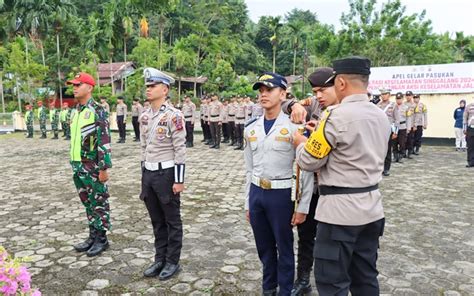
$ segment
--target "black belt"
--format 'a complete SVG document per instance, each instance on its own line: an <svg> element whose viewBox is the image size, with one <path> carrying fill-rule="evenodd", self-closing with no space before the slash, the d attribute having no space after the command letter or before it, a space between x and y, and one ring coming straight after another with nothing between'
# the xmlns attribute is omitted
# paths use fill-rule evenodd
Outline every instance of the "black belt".
<svg viewBox="0 0 474 296"><path fill-rule="evenodd" d="M212 115L210 116L214 118L215 117L219 117L221 115Z"/></svg>
<svg viewBox="0 0 474 296"><path fill-rule="evenodd" d="M378 189L378 184L372 186L359 188L342 187L334 186L330 186L320 185L319 188L320 195L327 195L344 194L348 194L361 193L370 192L374 190Z"/></svg>
<svg viewBox="0 0 474 296"><path fill-rule="evenodd" d="M228 114L229 117L234 117L235 115Z"/></svg>
<svg viewBox="0 0 474 296"><path fill-rule="evenodd" d="M407 122L405 121L401 122L398 124L405 124Z"/></svg>
<svg viewBox="0 0 474 296"><path fill-rule="evenodd" d="M236 117L236 119L245 119L245 117Z"/></svg>
<svg viewBox="0 0 474 296"><path fill-rule="evenodd" d="M186 118L190 118L194 116L190 115L188 116L183 116Z"/></svg>

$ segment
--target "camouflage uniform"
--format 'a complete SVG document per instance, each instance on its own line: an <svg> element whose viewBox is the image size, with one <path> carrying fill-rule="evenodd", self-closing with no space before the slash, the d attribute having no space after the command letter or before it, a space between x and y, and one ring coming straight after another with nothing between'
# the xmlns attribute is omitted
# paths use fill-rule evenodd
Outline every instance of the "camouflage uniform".
<svg viewBox="0 0 474 296"><path fill-rule="evenodd" d="M38 111L37 115L39 120L40 125L40 129L42 134L41 138L46 138L46 122L47 118L46 109L44 106L42 106L38 108L37 113Z"/></svg>
<svg viewBox="0 0 474 296"><path fill-rule="evenodd" d="M106 111L97 103L91 98L84 106L78 105L76 111L73 115L71 121L71 127L73 131L71 139L71 163L73 171L73 179L81 201L85 207L90 226L102 231L111 229L110 220L109 194L107 184L101 183L98 179L99 171L112 167L110 149L110 133L109 124ZM84 125L79 129L78 125L81 119L90 120L90 124Z"/></svg>
<svg viewBox="0 0 474 296"><path fill-rule="evenodd" d="M50 109L50 113L49 115L51 124L51 128L54 133L54 138L52 139L58 139L58 134L59 122L60 112L55 107L54 109Z"/></svg>
<svg viewBox="0 0 474 296"><path fill-rule="evenodd" d="M33 128L34 118L34 114L32 110L27 110L25 114L25 119L27 128L28 136L26 137L30 138L33 138Z"/></svg>
<svg viewBox="0 0 474 296"><path fill-rule="evenodd" d="M71 119L76 110L75 108L69 108L66 117L66 140L70 140L71 132L71 127L70 129L71 123ZM107 117L108 119L108 116Z"/></svg>
<svg viewBox="0 0 474 296"><path fill-rule="evenodd" d="M66 109L62 109L60 113L60 119L61 125L63 132L63 137L65 137L67 136L67 132L68 120L67 122L68 115L70 112L70 108L64 108Z"/></svg>

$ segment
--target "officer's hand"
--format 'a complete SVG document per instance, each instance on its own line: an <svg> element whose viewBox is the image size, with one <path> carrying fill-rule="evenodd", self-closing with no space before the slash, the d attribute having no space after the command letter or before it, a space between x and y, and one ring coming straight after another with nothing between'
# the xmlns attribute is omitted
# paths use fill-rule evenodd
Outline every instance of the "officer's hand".
<svg viewBox="0 0 474 296"><path fill-rule="evenodd" d="M293 215L291 223L292 226L294 226L304 223L306 219L306 214L302 213L295 212Z"/></svg>
<svg viewBox="0 0 474 296"><path fill-rule="evenodd" d="M302 143L306 143L307 139L306 137L302 135L297 131L295 131L293 135L293 144L295 148L299 146Z"/></svg>
<svg viewBox="0 0 474 296"><path fill-rule="evenodd" d="M290 117L290 118L293 123L303 123L306 117L307 113L307 112L304 107L300 104L299 103L295 103L292 107L292 111Z"/></svg>
<svg viewBox="0 0 474 296"><path fill-rule="evenodd" d="M246 219L248 223L250 223L250 219L249 210L247 210L246 213Z"/></svg>
<svg viewBox="0 0 474 296"><path fill-rule="evenodd" d="M311 120L306 123L305 128L310 131L310 133L314 132L317 128L319 124L319 121L315 120Z"/></svg>
<svg viewBox="0 0 474 296"><path fill-rule="evenodd" d="M395 140L397 138L397 134L396 133L392 133L392 138L391 136L392 140Z"/></svg>
<svg viewBox="0 0 474 296"><path fill-rule="evenodd" d="M176 194L180 193L184 191L184 184L179 184L175 183L173 186L173 193Z"/></svg>
<svg viewBox="0 0 474 296"><path fill-rule="evenodd" d="M99 180L101 183L105 183L109 179L109 175L107 171L108 170L100 170L99 173Z"/></svg>

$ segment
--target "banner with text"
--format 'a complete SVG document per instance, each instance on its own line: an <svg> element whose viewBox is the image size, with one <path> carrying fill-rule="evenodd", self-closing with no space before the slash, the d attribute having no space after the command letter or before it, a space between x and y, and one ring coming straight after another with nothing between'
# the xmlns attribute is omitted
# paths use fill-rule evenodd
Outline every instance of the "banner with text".
<svg viewBox="0 0 474 296"><path fill-rule="evenodd" d="M454 64L423 65L413 66L381 67L371 68L371 73L370 77L369 90L373 93L378 93L379 88L386 87L391 89L393 94L399 92L404 92L409 90L419 94L443 94L466 93L474 92L474 63L458 63Z"/></svg>

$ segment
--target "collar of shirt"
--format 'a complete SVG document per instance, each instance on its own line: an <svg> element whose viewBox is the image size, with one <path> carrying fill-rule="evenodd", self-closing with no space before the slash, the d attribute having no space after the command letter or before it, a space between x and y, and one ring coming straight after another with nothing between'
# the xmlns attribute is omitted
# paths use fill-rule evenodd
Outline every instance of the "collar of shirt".
<svg viewBox="0 0 474 296"><path fill-rule="evenodd" d="M342 104L353 102L366 101L368 102L368 98L366 94L353 94L355 95L351 95L344 98L341 103Z"/></svg>

